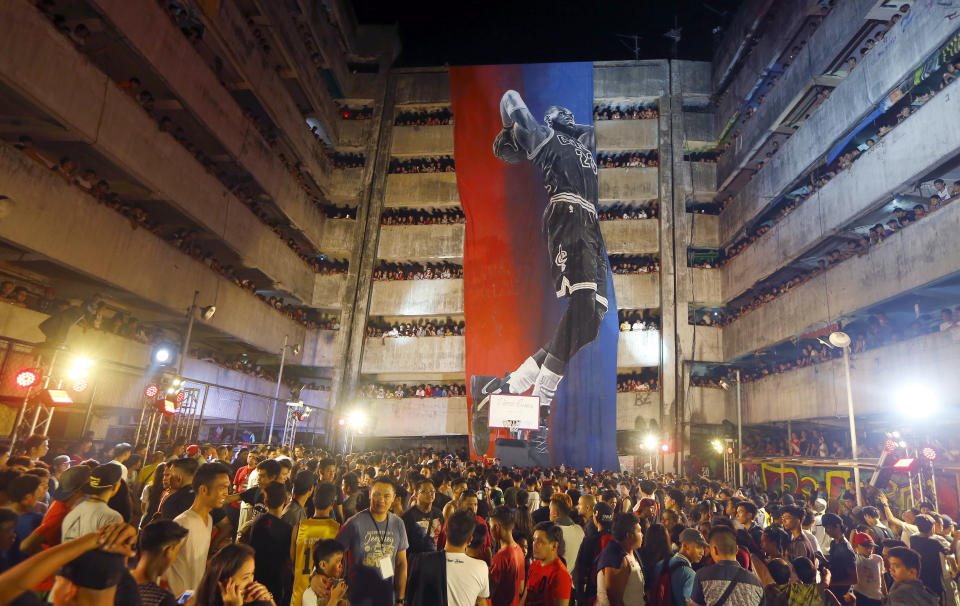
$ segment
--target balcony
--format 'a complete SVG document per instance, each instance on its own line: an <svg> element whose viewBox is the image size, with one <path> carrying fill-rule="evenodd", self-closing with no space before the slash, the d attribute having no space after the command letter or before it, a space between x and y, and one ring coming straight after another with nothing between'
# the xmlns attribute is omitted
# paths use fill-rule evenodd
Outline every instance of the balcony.
<svg viewBox="0 0 960 606"><path fill-rule="evenodd" d="M715 127L714 123L715 119L713 113L690 112L683 112L683 130L687 144L706 146L711 146L716 142Z"/></svg>
<svg viewBox="0 0 960 606"><path fill-rule="evenodd" d="M685 355L685 359L701 362L723 362L723 329L716 326L706 326L687 324L680 324L678 328L678 333L684 344L684 348L692 352Z"/></svg>
<svg viewBox="0 0 960 606"><path fill-rule="evenodd" d="M393 72L393 82L395 89L394 101L396 105L411 104L444 103L450 101L450 87L449 74L447 68L432 68L434 69L413 70L406 72L398 70Z"/></svg>
<svg viewBox="0 0 960 606"><path fill-rule="evenodd" d="M392 280L374 281L368 315L373 316L426 316L463 315L463 279L431 279L429 280Z"/></svg>
<svg viewBox="0 0 960 606"><path fill-rule="evenodd" d="M226 88L218 80L205 61L157 3L126 0L94 0L93 4L114 26L127 42L158 74L183 104L217 139L232 157L251 174L293 224L315 247L320 241L319 233L325 219L285 168L274 150L270 148ZM303 129L302 121L296 127Z"/></svg>
<svg viewBox="0 0 960 606"><path fill-rule="evenodd" d="M347 274L317 274L315 280L314 293L310 307L325 309L340 308L344 299L346 283L347 283Z"/></svg>
<svg viewBox="0 0 960 606"><path fill-rule="evenodd" d="M434 260L463 258L464 224L439 225L381 226L377 254L377 258L387 261Z"/></svg>
<svg viewBox="0 0 960 606"><path fill-rule="evenodd" d="M651 309L660 307L660 296L659 273L647 274L613 274L613 281L618 309Z"/></svg>
<svg viewBox="0 0 960 606"><path fill-rule="evenodd" d="M56 31L34 6L20 2L0 3L0 81L34 103L45 113L67 127L59 133L59 138L91 143L91 148L151 192L152 199L168 201L188 218L221 238L224 244L244 260L247 266L260 269L285 289L302 298L309 291L310 271L291 249L237 199L170 135L162 132L132 98L125 94L74 48L70 40Z"/></svg>
<svg viewBox="0 0 960 606"><path fill-rule="evenodd" d="M305 331L304 345L301 363L302 365L329 368L334 368L342 363L338 358L339 342L344 332L331 330L314 330Z"/></svg>
<svg viewBox="0 0 960 606"><path fill-rule="evenodd" d="M623 200L639 200L654 199L659 197L659 168L634 167L630 168L599 168L599 199L616 201Z"/></svg>
<svg viewBox="0 0 960 606"><path fill-rule="evenodd" d="M440 207L460 206L460 201L456 177L456 173L437 173L397 174L388 174L383 204L387 207L422 207L427 206Z"/></svg>
<svg viewBox="0 0 960 606"><path fill-rule="evenodd" d="M763 144L769 135L794 108L807 92L830 67L846 45L850 44L867 22L867 16L877 3L872 0L856 0L835 4L823 21L810 36L808 42L795 57L792 65L780 76L776 86L767 93L765 100L751 120L739 127L743 133L735 149L720 158L721 182L726 183L751 157ZM763 72L767 64L740 70L739 90L728 95L717 114L726 121L740 106L749 89L756 85L756 74ZM764 38L773 44L782 44L788 41L777 27L771 26L766 30L777 34ZM791 9L801 8L802 2L789 5ZM778 12L787 16L795 10ZM768 62L772 59L768 56L762 60Z"/></svg>
<svg viewBox="0 0 960 606"><path fill-rule="evenodd" d="M694 303L716 305L722 303L721 286L721 274L722 270L716 269L686 268L689 273L690 279L680 286L681 290L685 291L689 289L688 295L689 301Z"/></svg>
<svg viewBox="0 0 960 606"><path fill-rule="evenodd" d="M69 186L53 172L45 169L6 145L0 145L0 181L3 185L2 194L9 197L9 213L0 223L0 238L79 275L85 276L166 310L179 317L190 306L193 290L199 290L203 296L216 297L217 313L207 324L212 327L266 351L279 351L281 335L301 335L304 329L197 261L175 249L153 234L143 229L131 230L129 222L122 215L102 205L78 188ZM291 271L306 267L299 258L293 256ZM262 235L272 242L281 242L270 231ZM176 276L177 288L170 288L170 276Z"/></svg>
<svg viewBox="0 0 960 606"><path fill-rule="evenodd" d="M351 206L355 206L365 184L365 168L350 168L348 169L340 169L331 171L329 179L325 191L330 199L335 202L346 203Z"/></svg>
<svg viewBox="0 0 960 606"><path fill-rule="evenodd" d="M425 157L447 155L451 157L454 153L454 124L447 125L411 126L396 126L392 129L391 152L392 156L408 156Z"/></svg>
<svg viewBox="0 0 960 606"><path fill-rule="evenodd" d="M678 192L691 192L699 196L703 194L711 194L717 191L717 163L683 161L678 164L675 174L676 185Z"/></svg>
<svg viewBox="0 0 960 606"><path fill-rule="evenodd" d="M659 221L655 219L645 219L643 220L623 220L601 221L600 226L608 254L651 254L659 252Z"/></svg>
<svg viewBox="0 0 960 606"><path fill-rule="evenodd" d="M960 125L953 118L960 109L960 100L954 92L945 91L928 102L909 118L861 156L850 169L839 174L722 269L724 296L729 299L743 292L784 265L794 260L828 236L838 233L853 221L896 193L913 189L913 182L932 168L960 153ZM912 225L908 233L918 230L930 233L931 225ZM943 215L938 214L926 220L941 224ZM948 215L953 212L949 206L945 210Z"/></svg>
<svg viewBox="0 0 960 606"><path fill-rule="evenodd" d="M625 392L617 394L617 431L633 431L641 426L646 428L650 420L659 421L660 413L660 392Z"/></svg>
<svg viewBox="0 0 960 606"><path fill-rule="evenodd" d="M659 145L658 136L658 119L632 119L630 120L602 120L595 123L595 129L598 149L609 152L618 151L658 149Z"/></svg>
<svg viewBox="0 0 960 606"><path fill-rule="evenodd" d="M643 330L641 331L620 332L618 343L618 368L632 368L655 367L660 365L660 330Z"/></svg>
<svg viewBox="0 0 960 606"><path fill-rule="evenodd" d="M333 256L348 256L352 253L356 243L357 221L353 219L327 219L324 224L323 229L322 236L319 248L323 251Z"/></svg>
<svg viewBox="0 0 960 606"><path fill-rule="evenodd" d="M377 135L373 130L374 120L370 119L360 120L354 120L338 119L338 144L345 147L367 147Z"/></svg>
<svg viewBox="0 0 960 606"><path fill-rule="evenodd" d="M847 259L798 287L751 312L724 328L724 347L727 360L806 331L812 327L866 307L960 270L960 245L951 226L960 224L960 204L953 203L886 239L882 245L872 247L866 255Z"/></svg>
<svg viewBox="0 0 960 606"><path fill-rule="evenodd" d="M855 415L888 414L894 404L886 395L896 392L900 381L914 377L921 382L932 382L937 392L944 395L960 393L960 374L955 371L960 361L960 351L954 331L926 335L891 345L866 351L853 357L851 371ZM790 419L846 417L847 403L843 360L839 359L833 361L771 376L743 386L743 422L752 424L784 421ZM955 400L948 399L944 403L954 404Z"/></svg>
<svg viewBox="0 0 960 606"><path fill-rule="evenodd" d="M719 219L718 215L696 214L692 217L693 227L693 234L690 245L695 247L710 248L719 248L721 244L719 238Z"/></svg>
<svg viewBox="0 0 960 606"><path fill-rule="evenodd" d="M670 93L669 85L668 62L664 60L644 60L646 61L602 62L594 62L594 99L612 99L646 97L659 97Z"/></svg>
<svg viewBox="0 0 960 606"><path fill-rule="evenodd" d="M448 337L425 337L365 338L363 358L360 372L364 374L416 374L463 373L465 368L465 337L459 336Z"/></svg>
<svg viewBox="0 0 960 606"><path fill-rule="evenodd" d="M907 28L895 27L873 51L861 60L856 68L791 138L782 145L779 151L721 214L721 241L729 241L741 227L753 219L776 197L786 192L805 168L810 166L834 146L837 140L881 103L906 74L912 73L921 62L955 32L956 23L946 17L951 11L945 6L936 4L912 12L912 21ZM954 120L947 120L942 126L948 126ZM939 132L939 124L932 132Z"/></svg>
<svg viewBox="0 0 960 606"><path fill-rule="evenodd" d="M408 437L454 435L464 435L468 433L468 415L466 397L452 397L450 398L411 398L372 400L368 402L367 409L373 425L369 433L378 437Z"/></svg>
<svg viewBox="0 0 960 606"><path fill-rule="evenodd" d="M686 393L685 406L689 414L689 421L694 424L720 425L724 420L735 422L736 416L734 386L728 391L721 389L701 387L690 387Z"/></svg>

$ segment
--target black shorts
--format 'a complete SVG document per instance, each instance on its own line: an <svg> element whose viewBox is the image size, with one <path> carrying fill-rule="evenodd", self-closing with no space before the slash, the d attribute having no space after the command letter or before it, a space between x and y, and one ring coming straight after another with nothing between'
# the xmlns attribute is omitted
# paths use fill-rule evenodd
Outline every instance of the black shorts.
<svg viewBox="0 0 960 606"><path fill-rule="evenodd" d="M543 216L542 229L547 241L555 289L558 299L580 290L590 290L594 292L597 301L606 308L608 304L607 291L607 255L594 205L574 194L563 193L552 196Z"/></svg>

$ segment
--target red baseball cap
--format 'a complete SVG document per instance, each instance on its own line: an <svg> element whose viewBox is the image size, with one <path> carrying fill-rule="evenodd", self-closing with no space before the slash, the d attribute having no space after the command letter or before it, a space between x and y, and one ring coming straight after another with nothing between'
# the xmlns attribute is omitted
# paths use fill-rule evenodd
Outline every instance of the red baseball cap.
<svg viewBox="0 0 960 606"><path fill-rule="evenodd" d="M870 535L864 532L859 532L854 535L853 543L856 545L869 545L873 547L874 543Z"/></svg>
<svg viewBox="0 0 960 606"><path fill-rule="evenodd" d="M191 445L186 448L186 454L189 456L194 456L198 454L200 450L198 445Z"/></svg>

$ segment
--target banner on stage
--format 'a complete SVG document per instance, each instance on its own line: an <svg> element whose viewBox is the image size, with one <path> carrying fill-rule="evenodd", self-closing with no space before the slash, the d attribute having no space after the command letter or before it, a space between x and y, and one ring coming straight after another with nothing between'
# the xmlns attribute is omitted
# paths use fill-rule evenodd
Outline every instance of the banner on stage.
<svg viewBox="0 0 960 606"><path fill-rule="evenodd" d="M537 430L539 422L539 397L531 396L494 394L490 396L490 411L489 428L503 428L527 430Z"/></svg>

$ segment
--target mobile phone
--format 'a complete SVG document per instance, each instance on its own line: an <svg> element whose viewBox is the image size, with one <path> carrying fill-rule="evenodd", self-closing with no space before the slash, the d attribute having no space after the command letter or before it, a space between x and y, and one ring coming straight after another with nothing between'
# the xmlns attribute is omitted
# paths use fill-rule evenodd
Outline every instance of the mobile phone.
<svg viewBox="0 0 960 606"><path fill-rule="evenodd" d="M186 590L179 598L177 602L178 605L185 605L192 597L195 591L191 590Z"/></svg>

